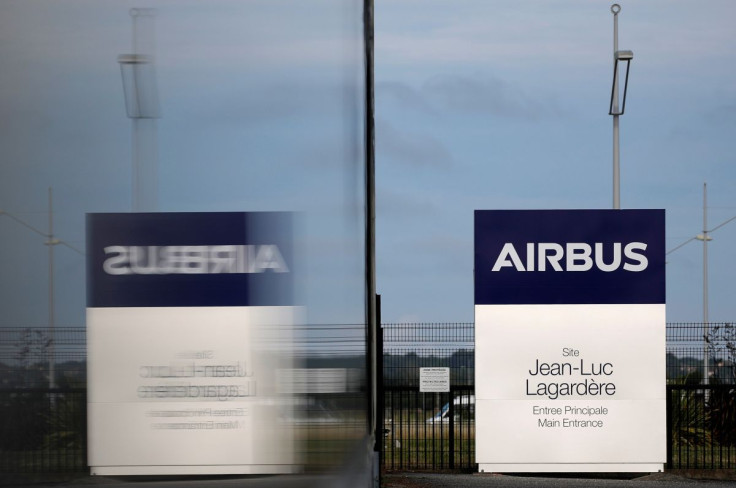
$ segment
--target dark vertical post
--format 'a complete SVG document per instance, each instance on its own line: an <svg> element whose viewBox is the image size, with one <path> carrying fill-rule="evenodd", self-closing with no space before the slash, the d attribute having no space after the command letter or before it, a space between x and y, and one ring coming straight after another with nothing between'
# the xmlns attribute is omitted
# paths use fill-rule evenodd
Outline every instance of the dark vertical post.
<svg viewBox="0 0 736 488"><path fill-rule="evenodd" d="M712 420L708 423L710 427L709 445L710 457L710 464L709 468L711 469L715 468L715 452L714 454L715 424L713 421L713 402L714 395L719 395L719 390L712 388L709 385L707 396L705 397L710 400L703 407L707 410L704 412L704 416Z"/></svg>
<svg viewBox="0 0 736 488"><path fill-rule="evenodd" d="M404 397L405 389L401 389L398 393L399 393L399 400L398 404L399 412L399 420L398 424L399 434L398 450L399 460L399 469L404 469L404 449L408 446L408 442L405 441L404 436L405 426L404 422L405 402Z"/></svg>
<svg viewBox="0 0 736 488"><path fill-rule="evenodd" d="M673 434L672 430L673 424L673 390L671 386L667 386L666 391L667 395L666 400L666 406L667 416L666 421L667 437L667 468L672 470L673 456Z"/></svg>
<svg viewBox="0 0 736 488"><path fill-rule="evenodd" d="M375 443L380 443L377 433L377 359L377 341L375 263L375 154L374 107L374 31L373 0L363 0L363 6L365 69L365 165L366 169L365 182L366 217L365 224L365 262L366 342L367 346L366 355L367 377L369 381L368 418L368 437L373 446L372 470L373 474L373 486L380 487L380 462Z"/></svg>
<svg viewBox="0 0 736 488"><path fill-rule="evenodd" d="M369 435L375 436L375 418L377 386L376 382L377 332L376 316L375 255L375 186L374 115L374 89L373 84L374 78L373 33L373 0L364 0L364 38L365 60L365 120L366 196L365 262L366 296L366 326L368 350L368 376L370 380L370 386Z"/></svg>
<svg viewBox="0 0 736 488"><path fill-rule="evenodd" d="M410 466L418 467L419 459L418 450L419 442L419 425L418 421L419 391L419 387L409 389L409 394L411 395L411 399L408 404L408 416L409 420L407 424L410 448L408 445L408 462ZM414 459L412 462L412 453L414 455Z"/></svg>
<svg viewBox="0 0 736 488"><path fill-rule="evenodd" d="M428 446L427 421L426 413L428 409L427 406L427 394L425 393L421 395L422 399L422 405L423 423L422 427L423 433L423 441L422 443L424 447L423 457L425 466L429 468L429 464L427 453Z"/></svg>
<svg viewBox="0 0 736 488"><path fill-rule="evenodd" d="M454 395L451 387L450 389L449 410L448 414L449 416L449 431L448 435L449 439L449 468L453 470L455 466L454 462L455 452L455 437L454 433L455 421L454 416L455 412L454 405ZM462 396L459 397L462 399Z"/></svg>
<svg viewBox="0 0 736 488"><path fill-rule="evenodd" d="M440 415L440 422L439 431L440 435L439 448L439 462L440 468L444 468L444 444L445 446L444 437L444 428L442 415ZM439 412L442 412L443 403L442 401L443 393L436 393L435 396L440 399L438 403L439 407ZM437 456L437 449L435 446L434 451Z"/></svg>
<svg viewBox="0 0 736 488"><path fill-rule="evenodd" d="M700 464L701 467L705 467L707 463L706 458L708 447L705 439L707 435L708 429L708 425L706 422L706 414L707 416L706 406L709 401L709 395L710 391L707 389L703 389L703 400L701 403L701 411L698 416L699 420L700 418L701 431L703 434L703 441L701 449L702 462Z"/></svg>
<svg viewBox="0 0 736 488"><path fill-rule="evenodd" d="M377 432L376 441L374 447L374 451L378 453L379 457L379 463L382 462L385 436L384 431L384 423L385 401L384 384L383 338L383 329L381 325L381 296L376 294L376 310L377 338L377 362L376 366L377 380L377 403L378 407L376 411L376 418Z"/></svg>
<svg viewBox="0 0 736 488"><path fill-rule="evenodd" d="M85 467L85 471L89 474L89 464L88 460L89 458L88 447L89 443L88 428L88 420L87 410L88 406L87 397L88 393L86 387L80 394L82 403L83 415L82 422L81 422L83 434L82 438L83 440L83 466Z"/></svg>

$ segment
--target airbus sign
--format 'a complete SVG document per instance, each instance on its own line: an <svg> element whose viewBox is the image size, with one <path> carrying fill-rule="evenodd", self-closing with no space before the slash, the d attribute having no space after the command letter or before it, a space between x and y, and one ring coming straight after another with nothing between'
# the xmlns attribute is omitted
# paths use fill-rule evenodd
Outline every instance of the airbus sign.
<svg viewBox="0 0 736 488"><path fill-rule="evenodd" d="M625 244L623 253L625 260L622 261L622 243L613 243L611 253L610 262L606 263L603 243L567 243L563 245L559 243L526 243L526 269L513 243L505 243L491 271L498 271L505 267L511 267L518 271L547 271L547 263L553 271L590 271L594 265L600 270L607 272L616 271L623 264L623 269L627 271L638 272L647 268L648 260L644 252L647 248L647 244L639 242Z"/></svg>
<svg viewBox="0 0 736 488"><path fill-rule="evenodd" d="M480 471L501 472L609 471L646 472L662 470L666 456L665 311L664 210L569 210L503 211L475 212L475 292L476 458Z"/></svg>
<svg viewBox="0 0 736 488"><path fill-rule="evenodd" d="M475 304L563 304L664 303L665 295L664 268L664 220L662 210L622 210L615 212L608 210L525 210L513 211L501 210L497 211L477 211L475 217Z"/></svg>

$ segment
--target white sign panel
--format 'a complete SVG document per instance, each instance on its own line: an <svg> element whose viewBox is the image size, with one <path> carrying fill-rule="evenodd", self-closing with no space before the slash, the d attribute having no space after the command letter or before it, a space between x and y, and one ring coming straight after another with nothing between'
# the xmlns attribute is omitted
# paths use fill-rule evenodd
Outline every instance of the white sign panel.
<svg viewBox="0 0 736 488"><path fill-rule="evenodd" d="M278 404L269 386L274 384L273 372L276 366L254 346L260 328L269 325L277 326L294 320L292 307L224 307L215 309L207 307L176 308L101 308L88 310L89 380L89 461L95 474L169 474L186 469L186 474L198 466L200 472L270 472L274 469L291 471L294 463L289 428L282 420L288 416L288 402Z"/></svg>
<svg viewBox="0 0 736 488"><path fill-rule="evenodd" d="M298 308L292 305L290 269L292 265L287 214L217 213L178 213L170 214L95 214L88 216L89 281L87 318L88 362L88 462L94 475L189 474L248 474L292 472L299 469L293 446L291 399L277 391L277 370L292 367L289 356L278 347L289 343L289 326L297 321Z"/></svg>
<svg viewBox="0 0 736 488"><path fill-rule="evenodd" d="M475 308L476 372L476 456L481 472L543 472L566 471L649 472L662 470L666 457L665 314L664 293L664 216L662 211L476 211L476 304Z"/></svg>
<svg viewBox="0 0 736 488"><path fill-rule="evenodd" d="M420 392L450 392L450 368L446 367L422 367L420 370Z"/></svg>

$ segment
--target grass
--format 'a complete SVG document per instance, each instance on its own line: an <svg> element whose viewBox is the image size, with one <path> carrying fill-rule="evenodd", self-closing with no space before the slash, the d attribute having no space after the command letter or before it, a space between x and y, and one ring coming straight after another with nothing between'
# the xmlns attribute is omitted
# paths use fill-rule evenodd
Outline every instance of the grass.
<svg viewBox="0 0 736 488"><path fill-rule="evenodd" d="M466 422L459 422L455 425L453 453L450 452L450 431L448 423L426 423L423 419L421 423L416 421L410 424L402 423L401 427L393 429L384 437L384 448L383 461L385 469L451 469L451 463L453 469L472 468L475 462L475 446L474 425Z"/></svg>

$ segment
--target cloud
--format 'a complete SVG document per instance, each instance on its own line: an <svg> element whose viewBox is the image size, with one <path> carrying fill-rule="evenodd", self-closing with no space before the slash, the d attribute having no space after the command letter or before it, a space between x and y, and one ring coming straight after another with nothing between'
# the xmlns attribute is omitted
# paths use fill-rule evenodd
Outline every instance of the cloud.
<svg viewBox="0 0 736 488"><path fill-rule="evenodd" d="M387 104L397 109L411 110L413 112L428 115L437 115L437 111L422 94L408 84L394 81L385 81L381 82L377 82L375 88L377 105Z"/></svg>
<svg viewBox="0 0 736 488"><path fill-rule="evenodd" d="M379 188L376 200L378 214L383 218L391 219L403 226L407 218L414 219L418 218L427 219L435 218L438 210L436 199L428 195L411 195L404 191L395 191L385 188Z"/></svg>
<svg viewBox="0 0 736 488"><path fill-rule="evenodd" d="M360 104L362 95L357 86L347 79L322 79L312 80L303 78L287 80L276 78L247 79L243 78L225 79L218 84L218 97L203 97L199 93L208 93L212 90L199 91L198 85L207 83L205 79L186 85L178 85L166 93L169 103L177 112L169 111L176 116L185 117L205 121L209 124L226 125L230 127L261 125L275 122L283 124L299 121L313 123L317 120L356 116L355 111L362 108ZM288 129L284 124L281 129Z"/></svg>
<svg viewBox="0 0 736 488"><path fill-rule="evenodd" d="M533 0L522 2L507 0L471 0L454 4L450 10L445 2L426 0L418 2L404 0L395 2L388 15L377 10L377 25L381 30L376 37L379 57L394 66L437 64L448 65L517 65L521 62L547 65L551 62L585 66L591 59L600 59L597 43L609 42L610 16L609 5L600 6L580 0L564 0L556 2Z"/></svg>
<svg viewBox="0 0 736 488"><path fill-rule="evenodd" d="M430 135L406 131L399 131L390 123L384 119L376 119L376 149L379 160L385 160L416 167L445 168L453 166L453 158L445 146L437 139Z"/></svg>
<svg viewBox="0 0 736 488"><path fill-rule="evenodd" d="M419 88L415 88L406 83L394 81L383 81L376 84L376 100L379 113L388 111L423 117L429 116L435 121L440 122L446 115L471 115L492 116L528 120L534 120L551 115L556 116L561 115L564 111L553 101L555 97L547 96L543 102L538 97L530 96L519 85L488 74L454 74L436 74L428 78Z"/></svg>
<svg viewBox="0 0 736 488"><path fill-rule="evenodd" d="M445 109L464 113L528 119L534 119L557 112L554 108L526 95L523 90L501 79L485 75L477 75L465 76L453 74L436 76L428 80L422 88L422 92L434 103L439 105Z"/></svg>
<svg viewBox="0 0 736 488"><path fill-rule="evenodd" d="M731 102L729 103L725 103L720 106L716 106L709 109L705 112L705 119L709 124L728 127L736 125L736 103Z"/></svg>

